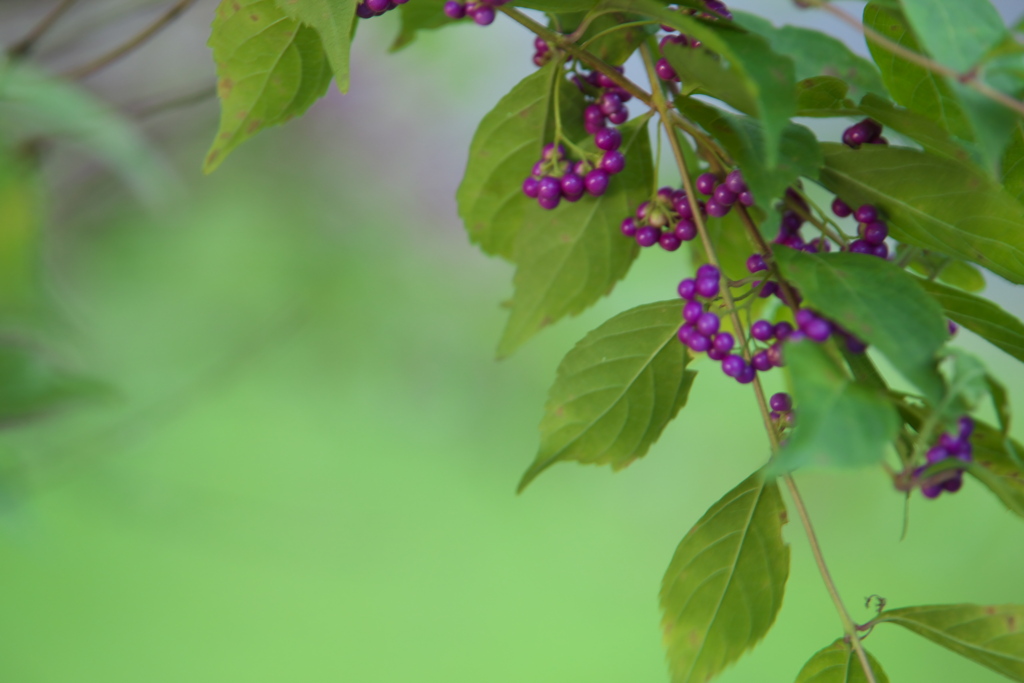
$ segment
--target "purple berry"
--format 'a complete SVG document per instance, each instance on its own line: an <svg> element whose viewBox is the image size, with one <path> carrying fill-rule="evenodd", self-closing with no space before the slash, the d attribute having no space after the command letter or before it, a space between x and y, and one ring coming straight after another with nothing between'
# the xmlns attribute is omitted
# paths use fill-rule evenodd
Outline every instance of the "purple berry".
<svg viewBox="0 0 1024 683"><path fill-rule="evenodd" d="M608 120L612 123L618 125L625 123L629 116L628 108L627 110L624 106L622 108L608 115Z"/></svg>
<svg viewBox="0 0 1024 683"><path fill-rule="evenodd" d="M792 400L789 394L783 392L779 392L772 395L769 400L769 405L771 409L780 412L789 412L792 408Z"/></svg>
<svg viewBox="0 0 1024 683"><path fill-rule="evenodd" d="M773 333L776 338L781 341L784 340L792 334L794 330L793 326L788 321L782 321L775 324Z"/></svg>
<svg viewBox="0 0 1024 683"><path fill-rule="evenodd" d="M751 192L748 190L739 193L738 197L738 201L742 206L749 207L754 205L754 198Z"/></svg>
<svg viewBox="0 0 1024 683"><path fill-rule="evenodd" d="M850 216L854 211L840 198L836 197L833 201L831 207L833 212L837 217L844 218Z"/></svg>
<svg viewBox="0 0 1024 683"><path fill-rule="evenodd" d="M638 228L636 235L636 242L642 247L649 247L658 242L662 231L649 226Z"/></svg>
<svg viewBox="0 0 1024 683"><path fill-rule="evenodd" d="M719 218L723 217L728 214L731 208L731 205L722 204L713 199L709 199L706 204L706 210L709 216Z"/></svg>
<svg viewBox="0 0 1024 683"><path fill-rule="evenodd" d="M845 337L848 350L852 353L862 353L866 350L868 345L854 335L850 334L846 334Z"/></svg>
<svg viewBox="0 0 1024 683"><path fill-rule="evenodd" d="M720 269L712 264L703 264L697 269L696 276L697 279L713 279L717 280L721 278L721 273Z"/></svg>
<svg viewBox="0 0 1024 683"><path fill-rule="evenodd" d="M677 224L675 228L675 235L682 241L689 241L695 238L698 233L696 225L690 219L681 219Z"/></svg>
<svg viewBox="0 0 1024 683"><path fill-rule="evenodd" d="M816 342L825 342L830 336L832 331L831 324L819 317L808 324L803 330L808 338Z"/></svg>
<svg viewBox="0 0 1024 683"><path fill-rule="evenodd" d="M549 47L547 43L544 39L540 37L536 37L534 41L535 50L539 52L545 52L549 50Z"/></svg>
<svg viewBox="0 0 1024 683"><path fill-rule="evenodd" d="M605 123L605 115L597 105L591 104L584 109L584 122L597 124L600 127L604 127Z"/></svg>
<svg viewBox="0 0 1024 683"><path fill-rule="evenodd" d="M684 320L689 323L695 323L704 312L703 304L697 301L690 301L683 306L682 315Z"/></svg>
<svg viewBox="0 0 1024 683"><path fill-rule="evenodd" d="M465 5L454 0L449 0L445 3L443 11L450 19L462 19L465 15Z"/></svg>
<svg viewBox="0 0 1024 683"><path fill-rule="evenodd" d="M754 273L767 270L767 266L761 254L756 253L747 258L746 265L747 269L750 273Z"/></svg>
<svg viewBox="0 0 1024 683"><path fill-rule="evenodd" d="M937 498L941 494L942 490L942 485L921 485L921 492L926 498L933 499Z"/></svg>
<svg viewBox="0 0 1024 683"><path fill-rule="evenodd" d="M636 211L636 217L642 220L646 219L648 214L648 210L650 206L650 201L644 201L639 204Z"/></svg>
<svg viewBox="0 0 1024 683"><path fill-rule="evenodd" d="M755 368L749 364L745 364L743 368L736 377L737 382L741 384L750 384L755 378Z"/></svg>
<svg viewBox="0 0 1024 683"><path fill-rule="evenodd" d="M562 193L567 196L578 196L582 194L584 190L584 182L582 177L575 173L570 172L565 174L561 179L560 185Z"/></svg>
<svg viewBox="0 0 1024 683"><path fill-rule="evenodd" d="M632 237L636 235L637 229L636 223L632 217L628 217L624 219L621 225L621 230L622 234L628 237Z"/></svg>
<svg viewBox="0 0 1024 683"><path fill-rule="evenodd" d="M702 278L697 278L696 290L698 295L702 297L710 299L715 297L719 294L720 288L718 279Z"/></svg>
<svg viewBox="0 0 1024 683"><path fill-rule="evenodd" d="M759 298L767 298L779 292L780 288L778 283L774 281L766 281L758 293Z"/></svg>
<svg viewBox="0 0 1024 683"><path fill-rule="evenodd" d="M760 350L751 356L751 363L755 370L762 372L767 372L773 367L767 353L767 350Z"/></svg>
<svg viewBox="0 0 1024 683"><path fill-rule="evenodd" d="M872 255L876 257L886 259L889 254L888 246L884 243L874 246L872 251Z"/></svg>
<svg viewBox="0 0 1024 683"><path fill-rule="evenodd" d="M599 149L609 151L617 150L621 144L622 139L621 134L617 128L603 128L594 135L595 146Z"/></svg>
<svg viewBox="0 0 1024 683"><path fill-rule="evenodd" d="M721 361L727 356L727 352L721 351L713 345L707 352L708 358L715 361Z"/></svg>
<svg viewBox="0 0 1024 683"><path fill-rule="evenodd" d="M678 77L676 72L666 59L662 58L657 61L655 67L655 71L659 79L669 81L674 81L678 79Z"/></svg>
<svg viewBox="0 0 1024 683"><path fill-rule="evenodd" d="M480 26L486 26L492 24L495 18L495 11L493 7L487 6L486 5L478 8L472 15L473 21Z"/></svg>
<svg viewBox="0 0 1024 683"><path fill-rule="evenodd" d="M677 290L680 297L691 302L696 294L696 283L694 279L690 278L685 278L679 284Z"/></svg>
<svg viewBox="0 0 1024 683"><path fill-rule="evenodd" d="M801 309L795 313L795 322L800 329L803 329L812 322L817 319L817 316L811 311L807 309Z"/></svg>
<svg viewBox="0 0 1024 683"><path fill-rule="evenodd" d="M701 314L695 322L695 326L698 332L703 335L710 336L718 332L720 325L720 321L717 315L710 312L706 312Z"/></svg>
<svg viewBox="0 0 1024 683"><path fill-rule="evenodd" d="M732 191L724 184L720 184L715 189L713 195L714 201L725 206L729 206L735 203L738 198L737 193Z"/></svg>
<svg viewBox="0 0 1024 683"><path fill-rule="evenodd" d="M368 8L364 2L360 2L356 8L356 15L360 18L367 19L372 18L376 14ZM453 2L450 4L458 4ZM454 18L461 18L459 17L451 17ZM445 9L446 13L447 13L447 8Z"/></svg>
<svg viewBox="0 0 1024 683"><path fill-rule="evenodd" d="M872 255L875 247L865 240L859 239L851 243L848 248L850 253L865 254Z"/></svg>
<svg viewBox="0 0 1024 683"><path fill-rule="evenodd" d="M947 449L942 446L934 446L928 450L926 454L926 459L929 464L934 464L949 457L949 453Z"/></svg>
<svg viewBox="0 0 1024 683"><path fill-rule="evenodd" d="M795 234L800 228L803 225L804 221L799 214L792 210L788 210L784 212L781 222L780 227L782 231L789 235Z"/></svg>
<svg viewBox="0 0 1024 683"><path fill-rule="evenodd" d="M703 352L708 351L711 347L711 340L706 336L702 334L700 334L698 330L689 336L688 345L694 352Z"/></svg>
<svg viewBox="0 0 1024 683"><path fill-rule="evenodd" d="M744 368L748 366L746 362L740 355L733 354L726 357L722 362L722 370L727 376L736 377L742 373Z"/></svg>
<svg viewBox="0 0 1024 683"><path fill-rule="evenodd" d="M723 353L729 353L733 348L735 343L733 335L728 332L719 332L714 336L713 345L715 349Z"/></svg>
<svg viewBox="0 0 1024 683"><path fill-rule="evenodd" d="M888 235L888 229L886 223L879 221L875 221L865 225L862 231L862 235L865 240L873 245L877 245L882 244Z"/></svg>
<svg viewBox="0 0 1024 683"><path fill-rule="evenodd" d="M705 195L711 195L714 191L717 181L716 175L709 173L704 173L697 178L696 185L697 191Z"/></svg>
<svg viewBox="0 0 1024 683"><path fill-rule="evenodd" d="M555 198L560 197L562 190L560 180L550 176L546 176L541 178L538 184L538 196L544 198Z"/></svg>
<svg viewBox="0 0 1024 683"><path fill-rule="evenodd" d="M877 209L871 205L865 204L858 207L854 214L855 219L860 223L871 223L878 220L878 216Z"/></svg>
<svg viewBox="0 0 1024 683"><path fill-rule="evenodd" d="M673 198L673 207L682 219L693 219L693 213L689 199L685 194L679 193Z"/></svg>
<svg viewBox="0 0 1024 683"><path fill-rule="evenodd" d="M954 477L943 482L942 487L948 492L955 493L962 487L963 481L963 476L961 471L957 471Z"/></svg>
<svg viewBox="0 0 1024 683"><path fill-rule="evenodd" d="M539 205L546 210L551 210L555 208L559 205L561 199L561 195L557 195L553 197L538 196L537 200Z"/></svg>
<svg viewBox="0 0 1024 683"><path fill-rule="evenodd" d="M723 184L732 192L738 195L742 193L748 189L740 170L734 170L728 174Z"/></svg>
<svg viewBox="0 0 1024 683"><path fill-rule="evenodd" d="M605 152L600 162L601 169L611 175L619 174L624 169L625 163L625 157L620 151L614 150Z"/></svg>
<svg viewBox="0 0 1024 683"><path fill-rule="evenodd" d="M959 326L955 322L951 320L947 320L947 329L950 336L954 336L959 330Z"/></svg>
<svg viewBox="0 0 1024 683"><path fill-rule="evenodd" d="M537 198L539 193L539 180L531 176L523 180L522 190L525 195L531 198Z"/></svg>
<svg viewBox="0 0 1024 683"><path fill-rule="evenodd" d="M691 335L695 333L694 328L692 324L687 323L680 327L677 334L678 339L685 345L688 345L688 342Z"/></svg>
<svg viewBox="0 0 1024 683"><path fill-rule="evenodd" d="M974 430L975 424L973 419L968 416L964 416L958 419L958 428L960 437L965 439L970 437Z"/></svg>
<svg viewBox="0 0 1024 683"><path fill-rule="evenodd" d="M601 96L598 105L602 113L608 116L624 108L622 100L616 93L606 92Z"/></svg>
<svg viewBox="0 0 1024 683"><path fill-rule="evenodd" d="M781 343L776 343L769 347L767 350L768 359L774 367L780 367L784 366Z"/></svg>
<svg viewBox="0 0 1024 683"><path fill-rule="evenodd" d="M752 337L760 341L769 341L773 336L773 326L768 320L758 320L751 325L750 332Z"/></svg>
<svg viewBox="0 0 1024 683"><path fill-rule="evenodd" d="M681 239L672 232L664 232L659 239L660 246L666 251L671 252L678 250L681 245Z"/></svg>
<svg viewBox="0 0 1024 683"><path fill-rule="evenodd" d="M594 169L585 176L584 180L586 191L593 196L599 196L604 193L607 188L609 181L609 177L606 171L599 169Z"/></svg>

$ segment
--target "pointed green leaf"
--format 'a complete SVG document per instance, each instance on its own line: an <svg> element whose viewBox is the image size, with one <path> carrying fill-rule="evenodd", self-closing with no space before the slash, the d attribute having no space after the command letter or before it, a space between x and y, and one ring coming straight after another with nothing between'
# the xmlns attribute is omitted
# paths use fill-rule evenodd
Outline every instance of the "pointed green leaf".
<svg viewBox="0 0 1024 683"><path fill-rule="evenodd" d="M976 263L1016 283L1024 283L1024 207L996 183L970 165L910 149L872 145L854 151L840 144L822 143L825 164L821 174L822 183L852 206L867 203L876 204L889 222L891 234L899 241Z"/></svg>
<svg viewBox="0 0 1024 683"><path fill-rule="evenodd" d="M847 98L849 87L845 82L838 78L827 76L819 76L812 78L804 79L797 83L797 116L812 117L856 116L859 112L853 102Z"/></svg>
<svg viewBox="0 0 1024 683"><path fill-rule="evenodd" d="M756 200L763 206L771 206L776 199L782 196L786 188L801 177L817 180L822 163L822 157L816 137L808 128L795 124L788 124L782 132L778 164L770 169L765 162L765 136L761 124L754 118L730 114L691 98L679 97L677 103L680 112L700 125L722 145L743 171L744 178Z"/></svg>
<svg viewBox="0 0 1024 683"><path fill-rule="evenodd" d="M936 356L948 337L946 323L938 304L922 290L917 279L887 260L852 253L810 254L789 249L777 249L774 255L786 278L797 286L807 305L827 316L883 353L898 371L919 388L934 403L942 396L942 382L936 370Z"/></svg>
<svg viewBox="0 0 1024 683"><path fill-rule="evenodd" d="M962 604L911 607L884 611L876 622L897 624L942 646L1016 681L1024 681L1024 605L1007 605L985 606Z"/></svg>
<svg viewBox="0 0 1024 683"><path fill-rule="evenodd" d="M354 26L357 0L276 0L278 6L291 18L315 30L319 37L340 91L347 92L349 87L349 64L350 48Z"/></svg>
<svg viewBox="0 0 1024 683"><path fill-rule="evenodd" d="M784 129L796 111L796 91L793 60L774 51L766 40L758 35L737 30L731 22L709 24L667 8L654 0L604 0L599 7L621 9L646 15L700 40L706 50L712 51L728 62L741 76L756 107L756 114L763 126L765 142L765 165L772 168L778 160L780 140Z"/></svg>
<svg viewBox="0 0 1024 683"><path fill-rule="evenodd" d="M970 71L1007 35L1007 30L997 10L988 0L959 0L952 2L945 0L900 0L904 14L928 53L940 63L963 73Z"/></svg>
<svg viewBox="0 0 1024 683"><path fill-rule="evenodd" d="M939 366L943 373L946 383L945 395L936 410L949 424L961 416L974 411L983 398L989 393L986 366L974 355L957 348L950 348Z"/></svg>
<svg viewBox="0 0 1024 683"><path fill-rule="evenodd" d="M795 66L795 79L802 80L814 77L827 76L840 78L850 86L853 96L858 98L869 92L883 96L887 94L878 70L873 63L853 53L842 41L816 30L794 26L776 27L763 17L735 10L734 15L737 23L767 39L775 52L792 58Z"/></svg>
<svg viewBox="0 0 1024 683"><path fill-rule="evenodd" d="M920 284L939 304L950 319L977 334L1012 356L1024 362L1024 323L994 303L987 299L931 281L921 280Z"/></svg>
<svg viewBox="0 0 1024 683"><path fill-rule="evenodd" d="M854 649L840 638L827 647L817 652L804 666L796 679L796 683L867 683L868 680ZM877 683L888 683L889 679L876 659L868 652L868 659Z"/></svg>
<svg viewBox="0 0 1024 683"><path fill-rule="evenodd" d="M758 108L745 76L742 72L722 60L718 55L706 50L669 43L663 47L663 53L687 89L687 93L706 95L719 100L739 111L752 116L757 116ZM679 101L689 101L688 97L680 97Z"/></svg>
<svg viewBox="0 0 1024 683"><path fill-rule="evenodd" d="M1024 120L1020 120L1016 125L1009 144L1004 154L1001 165L1001 176L1006 190L1024 205Z"/></svg>
<svg viewBox="0 0 1024 683"><path fill-rule="evenodd" d="M88 398L93 398L104 393L107 389L101 383L71 373L61 368L38 350L6 341L0 347L0 426L51 413Z"/></svg>
<svg viewBox="0 0 1024 683"><path fill-rule="evenodd" d="M969 292L978 292L983 290L986 285L984 277L977 267L960 260L952 259L943 267L938 276L940 281Z"/></svg>
<svg viewBox="0 0 1024 683"><path fill-rule="evenodd" d="M729 666L764 637L772 625L781 606L789 570L790 552L782 537L782 527L786 520L786 512L776 483L758 471L715 503L681 541L663 579L660 597L664 638L673 683L705 683Z"/></svg>
<svg viewBox="0 0 1024 683"><path fill-rule="evenodd" d="M986 378L991 399L996 412L999 423L1000 432L1004 437L1008 436L1011 427L1012 417L1009 400L1009 396L1005 386L991 375L987 375Z"/></svg>
<svg viewBox="0 0 1024 683"><path fill-rule="evenodd" d="M858 107L864 114L877 121L887 128L895 131L919 143L927 151L966 163L971 163L971 155L964 145L953 140L948 131L927 116L912 110L897 106L873 93L869 93L863 97Z"/></svg>
<svg viewBox="0 0 1024 683"><path fill-rule="evenodd" d="M638 119L621 126L623 141L620 149L627 158L625 171L612 177L607 191L600 197L587 196L575 203L563 203L553 211L544 211L533 203L526 214L527 220L516 241L515 261L517 266L514 282L515 289L510 316L498 348L498 356L506 356L545 326L566 316L579 313L608 293L617 281L624 277L637 254L636 241L624 239L619 228L623 217L631 214L639 203L650 197L653 180L652 160L646 119ZM592 138L583 147L594 152Z"/></svg>
<svg viewBox="0 0 1024 683"><path fill-rule="evenodd" d="M1024 448L1016 441L1008 437L999 429L976 419L971 441L973 449L973 462L968 465L967 472L992 491L1009 510L1024 518Z"/></svg>
<svg viewBox="0 0 1024 683"><path fill-rule="evenodd" d="M397 10L400 18L400 29L389 49L392 53L402 48L414 41L418 31L436 29L458 21L449 17L444 13L443 8L446 0L418 0L414 2L407 2L399 6Z"/></svg>
<svg viewBox="0 0 1024 683"><path fill-rule="evenodd" d="M316 31L292 20L270 0L222 0L213 24L209 42L217 68L221 116L218 133L206 157L204 172L213 172L233 148L262 129L282 123L305 112L326 91L331 79L331 69Z"/></svg>
<svg viewBox="0 0 1024 683"><path fill-rule="evenodd" d="M0 313L5 323L10 324L13 319L32 314L42 299L41 265L42 261L42 232L41 228L42 198L37 182L36 174L26 166L9 157L6 150L0 147Z"/></svg>
<svg viewBox="0 0 1024 683"><path fill-rule="evenodd" d="M616 12L585 13L581 12L558 14L556 25L562 33L574 33L583 21L589 22L584 32L579 38L578 43L586 46L587 51L596 56L604 62L613 65L622 65L636 50L644 40L656 31L656 25L643 25L615 28L625 24L644 20L646 18L639 15L616 11Z"/></svg>
<svg viewBox="0 0 1024 683"><path fill-rule="evenodd" d="M896 102L931 119L954 135L966 140L973 139L972 131L957 99L943 78L920 66L895 55L883 46L868 40L868 46L888 91ZM875 4L868 4L864 10L864 24L904 47L915 52L922 51L917 39L898 11L883 8Z"/></svg>
<svg viewBox="0 0 1024 683"><path fill-rule="evenodd" d="M556 380L550 391L540 427L541 444L534 462L523 476L519 486L520 491L546 468L559 461L573 460L587 464L608 464L619 470L646 453L665 427L685 404L696 373L686 370L687 354L676 335L680 325L680 304L678 299L641 306L619 314L592 331L568 353L559 366Z"/></svg>
<svg viewBox="0 0 1024 683"><path fill-rule="evenodd" d="M853 381L819 344L806 341L785 345L785 356L787 371L791 379L792 393L797 419L793 433L773 464L777 471L790 471L808 464L848 467L855 467L878 463L885 455L887 446L897 434L899 426L898 417L894 408L880 391Z"/></svg>
<svg viewBox="0 0 1024 683"><path fill-rule="evenodd" d="M543 145L547 142L546 131L553 116L551 100L558 79L562 77L563 68L553 61L525 78L510 91L481 121L471 144L465 175L456 195L460 215L464 222L471 241L477 244L487 253L513 260L516 239L528 215L533 216L537 213L536 201L522 194L522 182L540 157ZM582 96L576 88L560 82L558 89L562 104L562 119L568 133L574 130L568 123L581 120ZM561 205L555 212L565 211L567 207ZM581 204L590 204L584 199Z"/></svg>

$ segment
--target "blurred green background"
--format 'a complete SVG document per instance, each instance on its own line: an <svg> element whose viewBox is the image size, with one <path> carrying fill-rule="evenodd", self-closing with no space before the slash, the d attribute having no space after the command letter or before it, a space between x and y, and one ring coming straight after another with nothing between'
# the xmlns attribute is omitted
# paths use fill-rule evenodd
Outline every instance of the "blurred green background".
<svg viewBox="0 0 1024 683"><path fill-rule="evenodd" d="M197 171L218 114L212 100L143 117L141 130L167 157L180 183L167 204L143 206L89 160L58 148L46 161L48 286L63 312L56 330L64 359L115 386L115 395L53 418L4 431L0 444L4 480L0 513L0 680L6 683L294 681L496 683L609 683L666 681L656 600L660 579L679 539L712 503L765 460L767 449L750 391L713 371L701 372L688 405L648 456L622 472L560 464L516 497L517 478L532 459L545 395L560 357L587 331L623 308L669 296L689 267L681 253L645 252L613 295L583 315L545 331L514 357L497 363L492 354L505 317L498 303L510 294L511 267L467 245L452 200L475 123L531 66L530 38L501 19L492 27L455 26L390 56L385 52L398 23L392 15L362 25L356 41L351 95L332 93L304 118L244 144L212 177ZM899 542L904 504L881 471L802 473L798 476L840 590L858 621L871 618L863 599L877 593L896 606L945 602L1024 602L1024 525L972 480L956 496L910 501L910 536ZM805 659L842 633L799 526L791 522L792 570L783 611L766 641L718 679L724 683L792 681ZM214 3L202 2L144 49L86 83L124 110L213 82L205 38ZM57 70L142 26L166 3L118 1L72 12L41 46L40 61ZM894 681L996 681L1002 678L903 631L883 626L866 641ZM1024 407L1024 370L1008 357L961 332L958 344L982 356ZM43 12L43 3L6 0L0 7L0 39L7 43ZM995 281L988 290L1013 311L1023 310L1017 291ZM748 3L779 22L791 19L783 3Z"/></svg>

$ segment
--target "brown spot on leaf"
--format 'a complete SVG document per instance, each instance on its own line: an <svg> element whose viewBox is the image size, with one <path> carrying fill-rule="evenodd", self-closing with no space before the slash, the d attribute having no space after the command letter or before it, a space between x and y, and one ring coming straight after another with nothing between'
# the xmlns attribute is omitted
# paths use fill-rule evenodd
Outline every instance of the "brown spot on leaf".
<svg viewBox="0 0 1024 683"><path fill-rule="evenodd" d="M782 510L779 515L780 520L783 525L787 524L788 522L788 513L786 510Z"/></svg>
<svg viewBox="0 0 1024 683"><path fill-rule="evenodd" d="M236 113L236 117L240 120L244 120L249 114L248 110L243 110Z"/></svg>
<svg viewBox="0 0 1024 683"><path fill-rule="evenodd" d="M1015 632L1017 628L1016 619L1012 614L1007 617L1007 627L1010 632Z"/></svg>
<svg viewBox="0 0 1024 683"><path fill-rule="evenodd" d="M541 328L545 327L549 325L553 322L552 318L549 316L545 316L540 322L539 327Z"/></svg>
<svg viewBox="0 0 1024 683"><path fill-rule="evenodd" d="M985 613L990 616L994 615L996 614L996 610L993 606L989 606L985 608Z"/></svg>
<svg viewBox="0 0 1024 683"><path fill-rule="evenodd" d="M237 2L233 2L232 5L232 9L236 12L240 12L241 8L241 5Z"/></svg>
<svg viewBox="0 0 1024 683"><path fill-rule="evenodd" d="M695 629L690 631L688 635L688 639L692 647L697 648L701 645L702 639L702 635L701 631Z"/></svg>
<svg viewBox="0 0 1024 683"><path fill-rule="evenodd" d="M220 150L212 150L208 155L206 160L208 165L219 157Z"/></svg>
<svg viewBox="0 0 1024 683"><path fill-rule="evenodd" d="M228 97L233 89L234 84L231 78L226 77L219 80L218 87L219 95L222 99Z"/></svg>
<svg viewBox="0 0 1024 683"><path fill-rule="evenodd" d="M254 119L248 124L247 129L247 133L252 134L256 132L262 125L262 121L259 119Z"/></svg>
<svg viewBox="0 0 1024 683"><path fill-rule="evenodd" d="M259 15L255 14L251 14L250 17L251 20L255 22L259 21L260 17Z"/></svg>

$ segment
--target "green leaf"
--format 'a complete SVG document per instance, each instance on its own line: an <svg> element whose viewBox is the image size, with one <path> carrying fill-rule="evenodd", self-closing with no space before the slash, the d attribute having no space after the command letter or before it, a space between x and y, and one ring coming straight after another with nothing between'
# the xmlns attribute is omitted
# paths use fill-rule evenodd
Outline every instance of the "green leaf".
<svg viewBox="0 0 1024 683"><path fill-rule="evenodd" d="M551 99L556 80L562 78L563 70L559 64L552 62L523 79L481 121L472 141L465 175L456 195L460 215L464 222L471 241L477 244L487 253L513 260L516 239L528 215L534 217L537 212L536 202L522 194L522 182L540 156L553 115ZM582 96L576 88L562 81L558 88L561 97L563 123L582 120ZM556 212L564 211L567 207L559 207Z"/></svg>
<svg viewBox="0 0 1024 683"><path fill-rule="evenodd" d="M821 346L809 341L786 344L785 357L797 419L793 433L772 466L778 471L790 471L808 464L848 467L857 467L877 463L884 458L887 446L897 434L900 425L895 409L882 392L853 381Z"/></svg>
<svg viewBox="0 0 1024 683"><path fill-rule="evenodd" d="M167 200L177 185L166 164L131 123L91 93L64 79L51 76L24 62L0 63L0 130L5 139L12 142L39 138L48 139L75 147L96 159L115 173L142 199L153 204L159 204Z"/></svg>
<svg viewBox="0 0 1024 683"><path fill-rule="evenodd" d="M986 369L983 363L975 356L960 349L951 348L940 366L946 380L946 393L936 410L945 418L948 423L965 414L972 412L989 392Z"/></svg>
<svg viewBox="0 0 1024 683"><path fill-rule="evenodd" d="M106 392L105 386L98 382L69 372L61 368L38 350L8 341L0 345L0 426L6 425L49 414L89 398L94 398Z"/></svg>
<svg viewBox="0 0 1024 683"><path fill-rule="evenodd" d="M1024 207L1000 186L971 165L909 149L871 145L855 151L835 143L822 143L825 164L821 174L822 183L852 206L867 203L876 205L889 222L891 234L899 241L976 263L1015 283L1024 283Z"/></svg>
<svg viewBox="0 0 1024 683"><path fill-rule="evenodd" d="M918 387L934 404L942 395L942 382L936 370L937 354L949 336L940 306L921 289L918 280L887 260L852 253L810 254L789 249L776 249L775 257L785 277L796 285L807 304L882 352L899 372Z"/></svg>
<svg viewBox="0 0 1024 683"><path fill-rule="evenodd" d="M679 97L676 104L680 112L703 127L709 134L713 136L738 163L743 172L744 178L756 200L763 206L771 206L776 199L782 196L786 188L801 177L817 179L823 161L816 137L808 128L795 124L788 124L782 132L778 164L770 169L765 162L765 137L762 125L753 118L730 114L694 99Z"/></svg>
<svg viewBox="0 0 1024 683"><path fill-rule="evenodd" d="M688 35L698 38L703 44L702 50L709 50L721 56L740 74L756 107L756 113L764 128L765 148L765 166L772 167L778 162L779 145L783 131L796 111L796 92L793 60L772 50L766 40L754 34L735 30L730 22L717 22L713 25L669 9L654 0L604 0L599 7L620 9L649 16Z"/></svg>
<svg viewBox="0 0 1024 683"><path fill-rule="evenodd" d="M977 480L992 491L1008 510L1024 518L1024 447L995 427L976 420L971 440L973 451L973 462L968 465L967 472Z"/></svg>
<svg viewBox="0 0 1024 683"><path fill-rule="evenodd" d="M1024 120L1017 122L1009 144L1002 159L1001 168L1001 175L1004 186L1009 193L1016 197L1018 201L1024 204Z"/></svg>
<svg viewBox="0 0 1024 683"><path fill-rule="evenodd" d="M222 0L213 23L209 42L217 67L219 96L221 103L221 119L217 135L207 155L203 170L208 173L216 169L231 150L258 131L284 122L303 113L326 91L331 79L331 68L317 32L291 19L270 0Z"/></svg>
<svg viewBox="0 0 1024 683"><path fill-rule="evenodd" d="M567 354L559 366L555 383L551 388L540 427L541 440L536 459L520 481L520 492L541 472L556 462L570 460L588 464L610 464L616 471L643 456L686 402L696 373L686 370L687 354L676 335L680 325L680 304L677 299L646 305L621 313L592 331Z"/></svg>
<svg viewBox="0 0 1024 683"><path fill-rule="evenodd" d="M763 638L772 625L780 608L789 571L790 552L782 537L782 527L786 520L786 512L776 483L757 471L713 505L681 541L663 579L660 598L664 636L673 683L703 683L710 680Z"/></svg>
<svg viewBox="0 0 1024 683"><path fill-rule="evenodd" d="M867 679L855 651L841 637L827 647L817 652L804 666L796 679L796 683L867 683ZM888 683L889 679L876 659L868 652L868 660L877 683Z"/></svg>
<svg viewBox="0 0 1024 683"><path fill-rule="evenodd" d="M629 122L620 128L623 138L621 149L627 159L625 171L612 177L607 192L599 197L586 196L575 204L565 203L552 211L546 211L533 204L526 215L526 222L516 239L515 261L518 265L514 279L515 291L510 316L498 348L498 356L506 356L543 327L568 315L577 314L608 293L619 279L625 276L638 251L635 241L624 239L619 228L623 217L631 214L639 203L650 197L653 181L653 167L646 117ZM591 137L583 148L596 152Z"/></svg>
<svg viewBox="0 0 1024 683"><path fill-rule="evenodd" d="M339 89L343 93L349 90L349 65L350 47L354 28L357 0L276 0L277 6L291 18L315 30L319 37ZM320 55L312 56L314 70L319 67ZM309 53L303 52L304 59Z"/></svg>
<svg viewBox="0 0 1024 683"><path fill-rule="evenodd" d="M797 83L797 116L812 117L856 116L859 112L854 103L847 98L849 87L845 82L838 78L827 76L819 76L812 78L804 79Z"/></svg>
<svg viewBox="0 0 1024 683"><path fill-rule="evenodd" d="M895 131L917 142L927 151L966 163L971 163L971 154L964 145L953 140L948 131L923 114L894 105L890 102L870 93L863 97L858 107L861 112L877 121L887 128Z"/></svg>
<svg viewBox="0 0 1024 683"><path fill-rule="evenodd" d="M696 94L703 94L719 100L744 113L755 116L759 110L743 73L722 60L718 55L707 50L688 47L670 43L665 45L663 53L674 69L684 86ZM681 102L689 99L680 97Z"/></svg>
<svg viewBox="0 0 1024 683"><path fill-rule="evenodd" d="M794 26L775 27L767 20L759 16L739 11L734 13L736 23L766 38L775 52L792 58L795 66L795 79L802 80L814 77L827 76L841 79L850 86L853 96L860 97L869 92L883 96L887 94L879 72L873 63L855 54L841 41L820 31Z"/></svg>
<svg viewBox="0 0 1024 683"><path fill-rule="evenodd" d="M1024 605L1007 605L985 606L962 604L911 607L885 611L875 621L879 623L891 623L899 625L940 645L1016 681L1024 681Z"/></svg>
<svg viewBox="0 0 1024 683"><path fill-rule="evenodd" d="M656 25L640 25L619 29L615 27L646 19L639 15L622 12L606 12L598 14L591 20L577 42L582 45L587 44L587 51L596 56L606 63L613 65L621 65L631 56L644 40L656 30ZM557 19L562 33L573 33L587 17L594 16L595 12L586 13L578 12L557 15ZM604 32L604 36L594 38Z"/></svg>
<svg viewBox="0 0 1024 683"><path fill-rule="evenodd" d="M939 304L950 319L977 334L1018 360L1024 361L1024 324L1014 316L987 299L931 281L921 280L920 284Z"/></svg>
<svg viewBox="0 0 1024 683"><path fill-rule="evenodd" d="M26 166L7 156L6 150L0 148L0 317L8 324L12 318L19 318L36 310L42 299L41 278L41 227L42 199L35 174Z"/></svg>
<svg viewBox="0 0 1024 683"><path fill-rule="evenodd" d="M868 46L875 62L879 67L885 87L896 102L933 120L946 130L965 140L973 140L973 134L959 103L945 80L928 70L896 55L883 46L868 40ZM922 52L920 44L900 13L894 10L885 9L873 3L864 8L864 24L911 51Z"/></svg>
<svg viewBox="0 0 1024 683"><path fill-rule="evenodd" d="M960 260L950 260L942 269L937 277L940 281L970 292L978 292L983 290L986 285L984 277L977 267Z"/></svg>
<svg viewBox="0 0 1024 683"><path fill-rule="evenodd" d="M415 40L418 31L436 29L458 21L449 17L444 13L443 8L446 0L418 0L414 2L408 2L399 6L398 11L400 19L400 29L389 49L392 53L406 46Z"/></svg>
<svg viewBox="0 0 1024 683"><path fill-rule="evenodd" d="M1005 386L991 375L986 375L986 379L990 396L994 407L996 411L1001 434L1005 437L1009 435L1012 420L1012 416L1009 401L1008 393Z"/></svg>
<svg viewBox="0 0 1024 683"><path fill-rule="evenodd" d="M945 0L900 0L906 18L928 53L937 61L962 73L970 72L1007 34L1007 30L998 12L988 0L959 0L952 2Z"/></svg>

